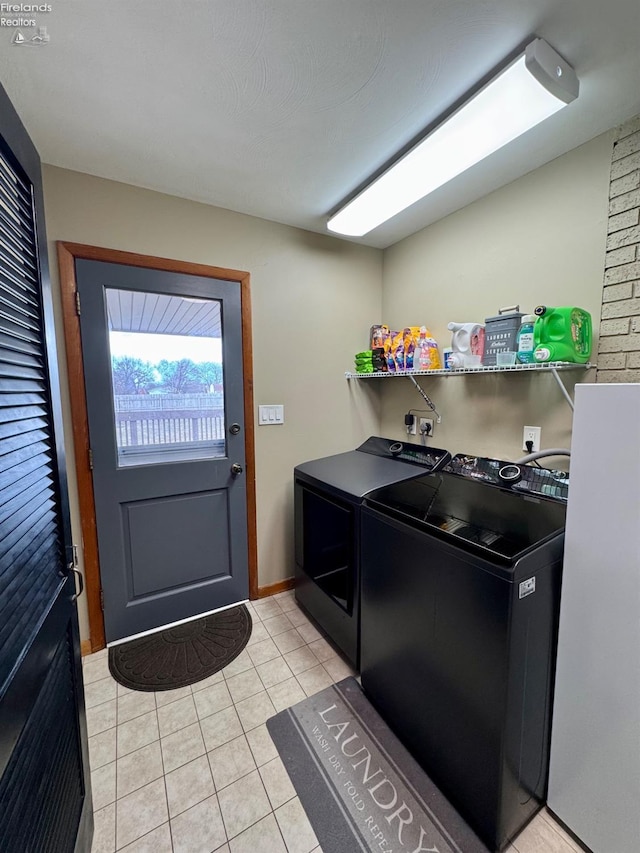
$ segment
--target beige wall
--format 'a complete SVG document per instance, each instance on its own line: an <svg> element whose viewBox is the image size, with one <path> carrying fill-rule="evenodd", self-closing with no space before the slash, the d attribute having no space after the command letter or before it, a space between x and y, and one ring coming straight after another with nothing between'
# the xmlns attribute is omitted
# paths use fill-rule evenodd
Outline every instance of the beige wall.
<svg viewBox="0 0 640 853"><path fill-rule="evenodd" d="M448 321L481 322L500 308L517 303L528 313L537 305L578 305L590 311L597 331L602 296L611 155L614 132L603 135L434 224L384 251L382 320L394 328L426 323L442 346L449 345ZM542 426L542 448L570 446L571 413L551 375L514 375L454 376L422 382L443 416L431 443L453 450L514 459L521 455L523 425ZM403 414L409 407L426 408L418 394L405 379L382 379L382 435L404 437ZM561 375L570 389L576 381L595 381L592 372L565 372Z"/></svg>
<svg viewBox="0 0 640 853"><path fill-rule="evenodd" d="M381 251L216 208L45 165L44 180L47 231L49 240L57 326L61 341L62 333L54 240L65 240L251 272L253 328L259 584L268 585L292 575L292 469L298 462L349 449L380 428L377 395L365 393L343 379L355 351L362 349L363 331L370 319L379 316L381 305ZM74 542L80 543L80 529L64 353L60 353ZM284 403L285 425L257 427L257 406L261 403ZM85 607L81 598L81 627L83 639L88 636Z"/></svg>
<svg viewBox="0 0 640 853"><path fill-rule="evenodd" d="M537 304L577 304L591 312L597 329L602 298L612 144L613 131L590 142L382 252L235 213L53 167L44 170L48 240L66 240L250 271L252 284L255 404L285 403L285 425L256 428L259 584L268 585L292 574L292 467L300 461L349 449L371 433L404 438L403 415L408 408L425 408L421 398L405 378L346 383L342 373L351 366L353 353L365 347L369 324L382 321L393 327L426 323L443 346L449 345L448 321L480 321L514 302L530 312ZM513 459L520 455L523 424L542 426L542 447L570 446L571 413L552 377L528 374L435 378L421 381L443 416L432 443L449 449ZM80 541L71 434L67 429L71 506L75 540ZM68 425L70 419L64 358L61 354L64 413ZM565 384L594 379L592 372L563 373ZM56 269L52 263L57 323L61 331ZM86 614L81 609L82 633L87 637Z"/></svg>

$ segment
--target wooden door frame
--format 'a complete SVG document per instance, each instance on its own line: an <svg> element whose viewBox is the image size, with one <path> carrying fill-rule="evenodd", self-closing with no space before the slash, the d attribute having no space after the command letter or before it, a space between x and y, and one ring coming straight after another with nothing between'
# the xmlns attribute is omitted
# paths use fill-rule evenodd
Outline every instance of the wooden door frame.
<svg viewBox="0 0 640 853"><path fill-rule="evenodd" d="M255 465L255 453L250 284L250 274L246 272L199 264L62 241L57 241L57 246L67 367L73 428L74 448L83 544L85 586L88 608L91 652L96 652L106 646L104 619L101 601L101 585L93 482L89 461L89 432L79 318L77 307L76 259L92 260L238 282L240 287L242 335L245 435L249 594L251 599L258 598Z"/></svg>

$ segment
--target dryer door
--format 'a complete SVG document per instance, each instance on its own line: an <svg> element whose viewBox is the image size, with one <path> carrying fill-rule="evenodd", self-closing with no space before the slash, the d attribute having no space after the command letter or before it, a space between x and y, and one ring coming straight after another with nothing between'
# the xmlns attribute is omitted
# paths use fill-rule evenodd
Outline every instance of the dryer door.
<svg viewBox="0 0 640 853"><path fill-rule="evenodd" d="M359 662L359 521L359 506L340 500L295 478L295 502L296 582L295 593L297 601L313 618L357 669Z"/></svg>
<svg viewBox="0 0 640 853"><path fill-rule="evenodd" d="M353 614L355 573L354 507L297 483L296 518L296 562L308 578L337 605L349 615Z"/></svg>

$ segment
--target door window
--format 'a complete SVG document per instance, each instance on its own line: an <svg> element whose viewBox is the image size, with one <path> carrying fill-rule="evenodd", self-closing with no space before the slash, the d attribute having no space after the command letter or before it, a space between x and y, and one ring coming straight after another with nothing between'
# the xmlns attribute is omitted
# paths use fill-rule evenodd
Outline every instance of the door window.
<svg viewBox="0 0 640 853"><path fill-rule="evenodd" d="M119 467L222 457L226 456L221 306L219 300L106 288L112 379L114 423Z"/></svg>

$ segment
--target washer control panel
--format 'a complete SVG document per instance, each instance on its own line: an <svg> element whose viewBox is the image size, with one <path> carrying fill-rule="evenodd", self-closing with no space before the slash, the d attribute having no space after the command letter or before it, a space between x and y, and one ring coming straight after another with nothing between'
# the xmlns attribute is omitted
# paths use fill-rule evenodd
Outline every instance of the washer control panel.
<svg viewBox="0 0 640 853"><path fill-rule="evenodd" d="M563 502L567 502L569 483L569 473L563 471L518 464L489 458L460 454L456 454L444 467L443 471L470 479L478 480L502 488L509 488L517 492L558 500Z"/></svg>

